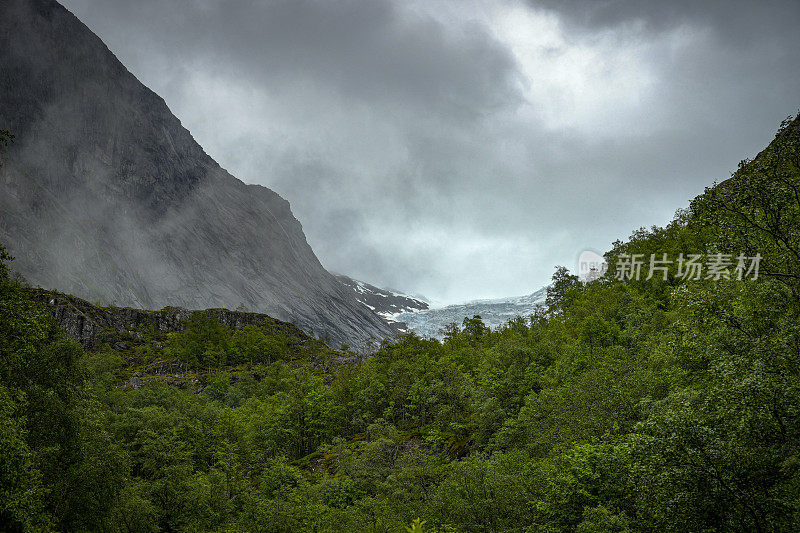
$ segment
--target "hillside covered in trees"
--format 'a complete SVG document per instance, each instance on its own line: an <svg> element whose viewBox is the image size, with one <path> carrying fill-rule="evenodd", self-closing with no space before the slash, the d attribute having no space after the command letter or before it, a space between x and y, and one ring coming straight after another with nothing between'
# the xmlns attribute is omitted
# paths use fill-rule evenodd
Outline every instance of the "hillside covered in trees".
<svg viewBox="0 0 800 533"><path fill-rule="evenodd" d="M785 121L772 144L753 161L745 161L730 179L708 190L665 227L639 230L606 253L610 271L587 284L560 267L553 278L546 311L490 330L477 316L449 329L443 342L407 335L384 345L370 358L333 350L314 339L269 321L233 330L208 313L194 313L179 332L165 333L146 328L128 332L125 343L108 342L89 353L55 326L50 310L31 300L9 273L10 257L4 252L0 272L0 531L348 531L527 532L798 531L800 523L800 120ZM683 262L670 263L650 277L622 271L642 257L646 274L650 257L715 258L727 267L686 277ZM759 258L758 270L737 271L739 257Z"/></svg>

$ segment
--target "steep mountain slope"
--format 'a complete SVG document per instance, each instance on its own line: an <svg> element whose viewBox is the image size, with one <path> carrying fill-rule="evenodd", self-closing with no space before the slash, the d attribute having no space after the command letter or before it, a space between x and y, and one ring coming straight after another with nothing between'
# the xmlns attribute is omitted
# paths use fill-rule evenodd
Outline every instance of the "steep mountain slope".
<svg viewBox="0 0 800 533"><path fill-rule="evenodd" d="M383 318L401 333L408 332L406 324L396 318L401 314L414 313L428 309L428 303L422 299L387 289L382 289L362 281L356 280L344 275L336 275L338 280L353 291L357 300Z"/></svg>
<svg viewBox="0 0 800 533"><path fill-rule="evenodd" d="M0 0L0 127L17 135L0 168L0 240L17 258L13 266L33 284L61 290L94 301L145 308L177 305L189 308L242 307L264 313L328 336L335 343L387 337L394 331L323 268L306 241L302 228L285 200L264 186L246 185L226 172L198 145L160 97L141 84L88 28L53 0Z"/></svg>

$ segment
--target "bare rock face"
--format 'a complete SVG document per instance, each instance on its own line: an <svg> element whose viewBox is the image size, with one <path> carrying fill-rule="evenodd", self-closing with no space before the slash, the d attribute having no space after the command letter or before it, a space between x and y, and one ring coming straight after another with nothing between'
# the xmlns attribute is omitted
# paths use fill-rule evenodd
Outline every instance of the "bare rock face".
<svg viewBox="0 0 800 533"><path fill-rule="evenodd" d="M160 310L145 310L123 307L99 307L74 296L46 290L24 288L27 297L46 306L53 315L56 324L64 330L68 337L79 342L88 350L95 350L109 340L107 332L115 332L119 337L119 332L135 332L142 329L163 333L168 333L182 331L192 312L184 308L176 307L167 307ZM293 324L276 320L264 314L222 309L208 309L204 311L214 316L224 325L234 330L238 330L250 325L258 325L269 319L272 327L295 339L303 341L310 338Z"/></svg>
<svg viewBox="0 0 800 533"><path fill-rule="evenodd" d="M197 309L217 307L242 308L267 314L329 338L334 344L386 338L394 333L387 323L355 300L354 295L323 268L308 244L286 201L268 188L245 184L227 173L199 146L162 99L139 82L89 29L54 0L0 0L0 129L9 129L17 138L4 154L0 171L0 240L16 257L13 267L33 285L56 289L107 304L155 309L169 305Z"/></svg>

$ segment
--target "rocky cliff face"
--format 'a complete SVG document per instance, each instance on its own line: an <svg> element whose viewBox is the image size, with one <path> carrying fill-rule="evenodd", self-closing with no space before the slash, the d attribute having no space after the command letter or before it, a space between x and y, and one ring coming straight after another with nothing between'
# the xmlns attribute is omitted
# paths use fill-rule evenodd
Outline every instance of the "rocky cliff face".
<svg viewBox="0 0 800 533"><path fill-rule="evenodd" d="M356 280L344 275L336 275L337 279L345 286L352 290L357 300L385 320L396 330L401 334L408 332L407 324L398 320L398 316L427 310L429 306L427 302L420 298L411 296L391 290L382 289L362 281Z"/></svg>
<svg viewBox="0 0 800 533"><path fill-rule="evenodd" d="M25 289L25 294L32 300L42 303L51 311L58 326L62 328L68 336L82 344L84 348L91 351L110 341L113 348L124 350L125 346L113 346L125 337L130 337L133 342L138 331L145 330L162 333L181 332L192 312L184 308L170 307L155 311L120 307L99 307L79 298L58 292L39 289ZM273 327L287 335L302 341L310 338L293 324L275 320L265 314L219 309L208 309L204 311L214 316L223 324L235 331L249 325L258 325L269 319Z"/></svg>
<svg viewBox="0 0 800 533"><path fill-rule="evenodd" d="M229 174L201 149L160 97L141 84L88 28L53 0L0 0L0 125L17 136L0 165L0 241L17 257L14 266L33 285L62 290L94 301L143 308L158 308L169 305L198 309L213 307L243 308L268 314L330 338L334 344L390 336L394 331L321 266L285 200L265 187L244 184Z"/></svg>

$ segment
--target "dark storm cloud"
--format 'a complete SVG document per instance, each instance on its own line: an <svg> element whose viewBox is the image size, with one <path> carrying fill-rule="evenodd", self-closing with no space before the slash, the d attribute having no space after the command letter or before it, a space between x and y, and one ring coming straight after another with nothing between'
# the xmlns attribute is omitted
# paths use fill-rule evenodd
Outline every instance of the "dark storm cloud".
<svg viewBox="0 0 800 533"><path fill-rule="evenodd" d="M707 26L715 29L721 38L733 42L743 43L770 38L796 30L798 19L797 1L793 0L601 0L584 1L577 0L528 0L532 7L552 10L561 15L565 22L591 30L608 29L627 23L644 23L648 31L664 31L682 24Z"/></svg>
<svg viewBox="0 0 800 533"><path fill-rule="evenodd" d="M466 2L446 0L245 1L185 0L176 2L68 0L67 4L142 81L160 94L211 155L243 181L266 184L287 198L325 266L375 283L448 300L521 294L545 284L555 264L571 264L583 248L603 249L638 226L664 222L712 181L724 179L740 159L752 156L769 141L780 120L800 106L799 2L580 2L530 1Z"/></svg>
<svg viewBox="0 0 800 533"><path fill-rule="evenodd" d="M518 97L513 88L514 62L507 50L478 25L456 35L448 33L441 23L428 16L399 8L386 0L282 0L259 2L245 2L240 0L204 1L183 0L166 2L155 0L97 2L74 0L66 5L92 10L99 9L117 32L114 21L125 22L124 31L129 41L141 41L141 31L147 32L148 49L173 54L186 62L189 69L199 64L230 76L241 76L269 88L284 84L295 86L311 80L350 99L359 99L384 105L421 106L428 112L474 115L501 106Z"/></svg>

